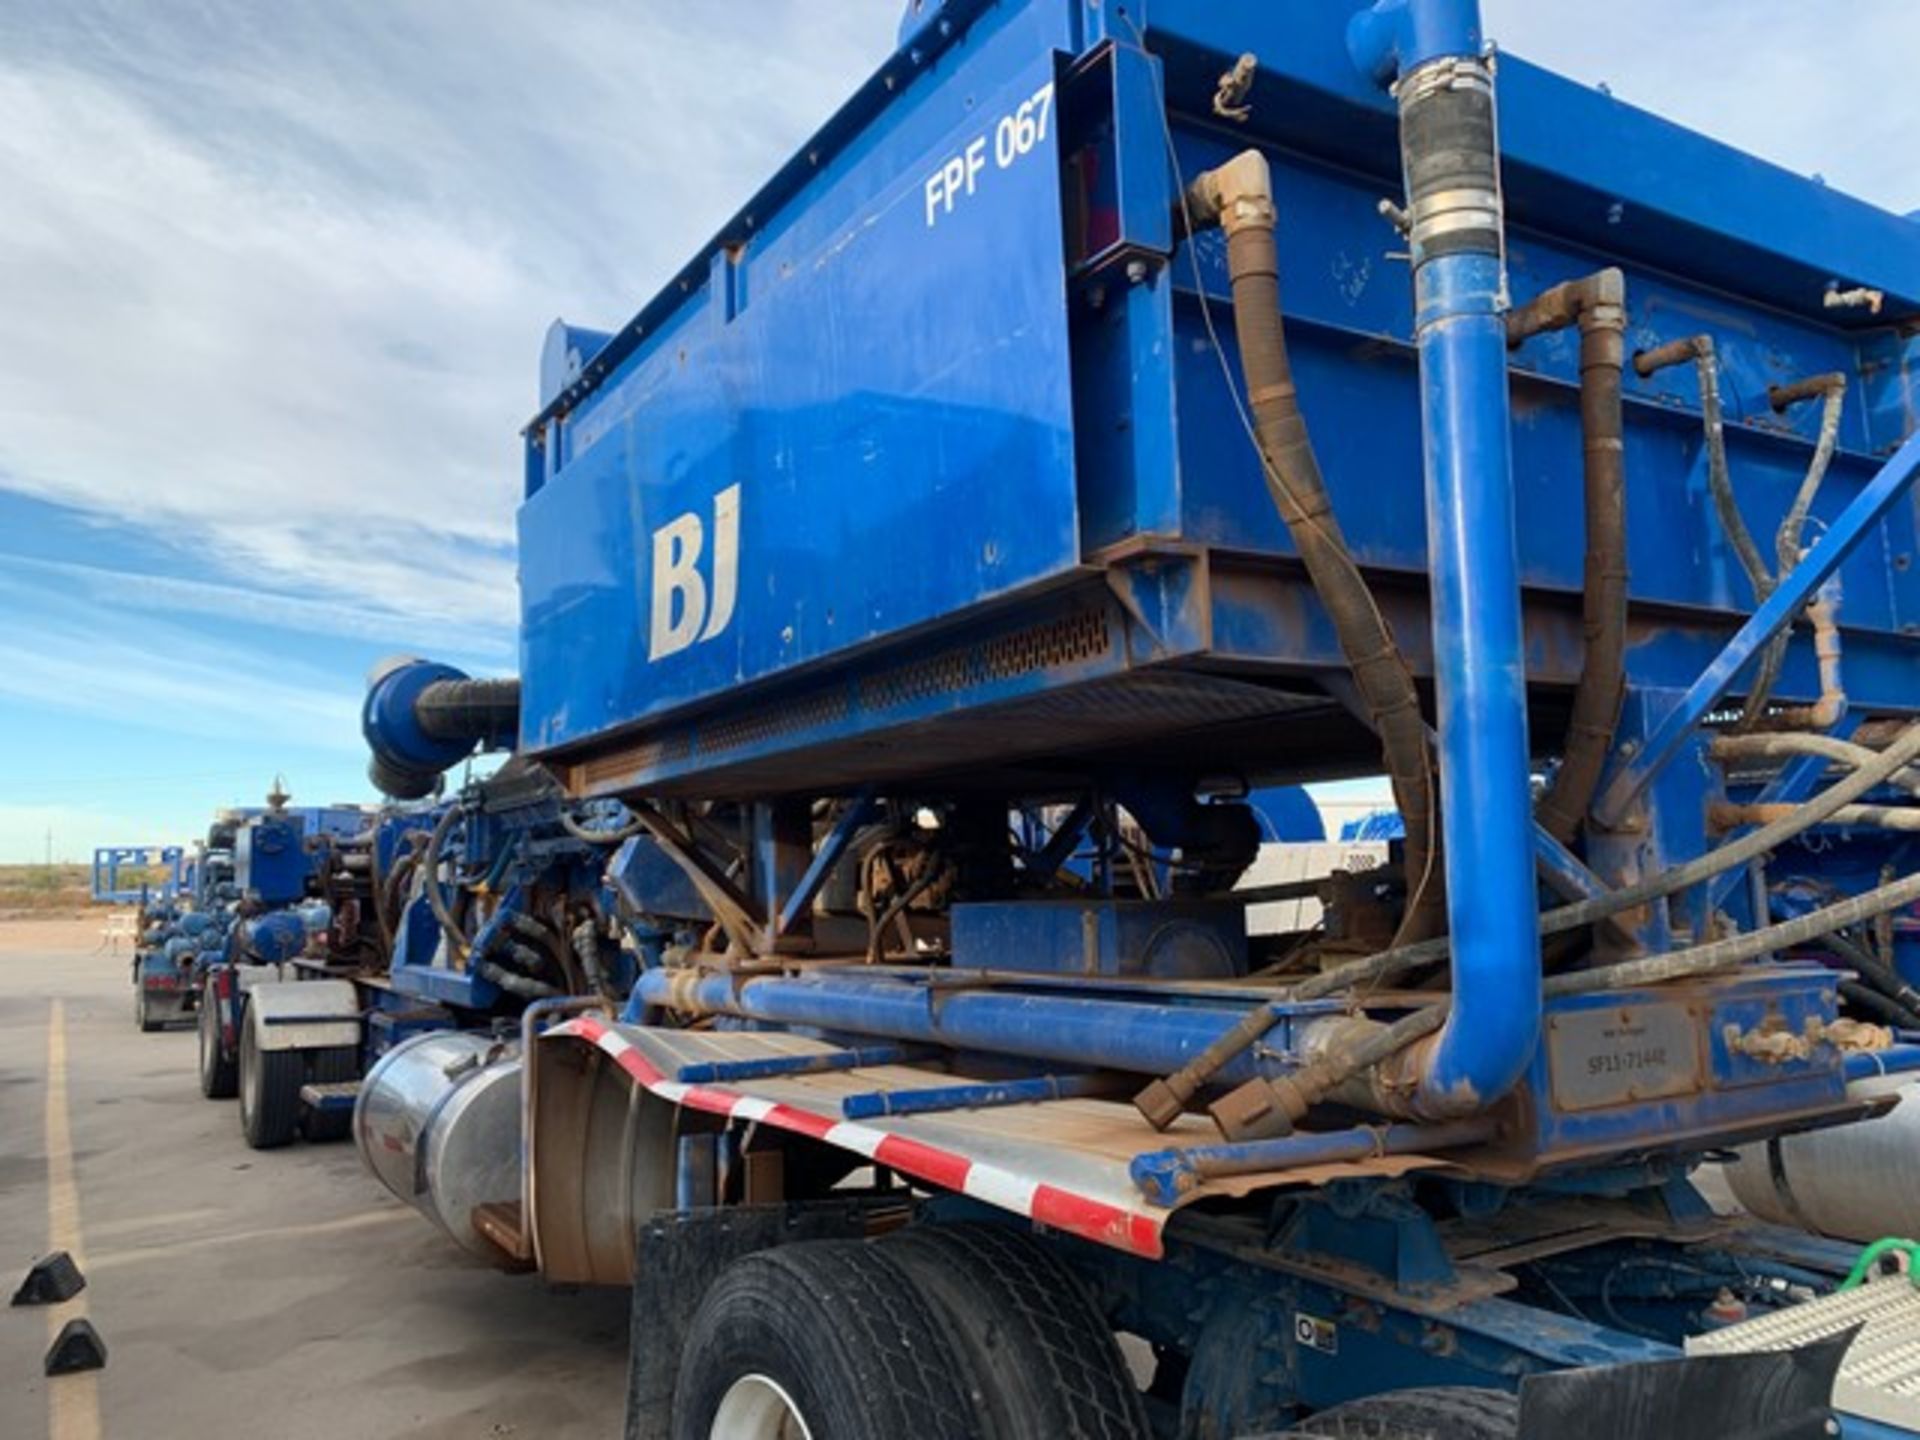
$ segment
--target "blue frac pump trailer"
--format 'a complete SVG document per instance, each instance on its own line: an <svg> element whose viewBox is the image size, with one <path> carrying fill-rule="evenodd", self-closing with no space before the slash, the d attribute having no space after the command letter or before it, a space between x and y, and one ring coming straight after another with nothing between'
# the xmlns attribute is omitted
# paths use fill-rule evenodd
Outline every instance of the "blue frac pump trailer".
<svg viewBox="0 0 1920 1440"><path fill-rule="evenodd" d="M1920 1153L1898 1092L1915 1061L1920 574L1915 571L1920 227L1490 48L1474 0L913 0L894 56L657 297L613 332L557 326L547 342L519 512L522 677L484 683L420 662L381 675L364 715L382 788L406 796L500 730L574 802L610 808L606 875L639 976L622 1002L594 984L534 998L510 1039L437 1035L394 1050L360 1092L358 1130L376 1170L470 1246L560 1280L634 1286L630 1436L1060 1436L1825 1434L1919 1434L1908 1248L1856 1243L1914 1233ZM1262 840L1249 793L1368 773L1389 778L1405 838L1311 933L1248 940L1239 882ZM1768 1218L1720 1214L1700 1191L1709 1160Z"/></svg>
<svg viewBox="0 0 1920 1440"><path fill-rule="evenodd" d="M279 796L234 827L235 899L225 946L194 974L200 1022L200 1084L208 1099L237 1098L242 1134L255 1149L347 1137L363 1075L412 1037L438 1035L437 1048L414 1051L414 1065L429 1055L495 1062L485 1079L517 1082L521 1017L571 1005L624 1003L634 987L635 962L616 928L605 860L631 821L598 802L570 802L544 771L511 760L493 773L439 798L440 776L396 766L374 776L397 798L385 806L295 811ZM458 708L463 750L504 741L498 700ZM517 1178L518 1152L510 1144L496 1163ZM469 697L484 696L492 681L457 687ZM481 1086L469 1091L459 1112L471 1116ZM407 665L405 675L440 674L434 667ZM508 1119L518 1134L517 1100Z"/></svg>

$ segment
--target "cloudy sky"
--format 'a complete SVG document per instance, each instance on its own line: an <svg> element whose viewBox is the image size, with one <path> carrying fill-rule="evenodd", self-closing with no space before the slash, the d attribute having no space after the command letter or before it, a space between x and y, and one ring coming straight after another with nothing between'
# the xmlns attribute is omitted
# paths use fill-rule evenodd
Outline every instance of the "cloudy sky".
<svg viewBox="0 0 1920 1440"><path fill-rule="evenodd" d="M609 327L635 310L888 52L901 0L601 0L0 0L0 616L0 862L38 858L50 829L56 853L189 834L214 806L257 796L278 772L308 802L363 794L356 710L363 671L379 656L408 649L497 673L513 666L512 526L519 471L517 428L532 411L539 340L554 315ZM1920 107L1906 73L1920 46L1920 8L1905 0L1851 0L1840 8L1774 0L1615 0L1597 28L1571 0L1486 0L1490 28L1506 47L1897 210L1920 208L1920 169L1910 141Z"/></svg>

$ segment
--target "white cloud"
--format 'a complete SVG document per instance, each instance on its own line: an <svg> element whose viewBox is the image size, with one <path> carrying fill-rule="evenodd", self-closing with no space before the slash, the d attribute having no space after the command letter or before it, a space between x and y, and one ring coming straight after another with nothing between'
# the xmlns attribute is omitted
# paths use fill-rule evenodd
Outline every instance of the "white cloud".
<svg viewBox="0 0 1920 1440"><path fill-rule="evenodd" d="M1913 58L1920 50L1920 7L1907 0L1850 0L1845 5L1806 4L1796 0L1616 0L1603 9L1532 0L1483 0L1486 27L1505 49L1587 83L1605 83L1616 96L1803 174L1821 173L1836 187L1903 214L1920 206L1920 161L1915 160Z"/></svg>
<svg viewBox="0 0 1920 1440"><path fill-rule="evenodd" d="M190 7L82 1L50 9L0 8L0 271L10 279L0 326L0 484L196 538L222 569L397 611L509 632L515 611L511 533L521 474L517 429L533 409L538 343L553 315L612 325L636 309L887 52L898 0L832 6L638 7L348 0L266 7L230 0Z"/></svg>
<svg viewBox="0 0 1920 1440"><path fill-rule="evenodd" d="M210 616L292 631L378 642L392 648L423 648L437 657L482 656L490 663L481 667L496 669L510 662L510 647L488 644L489 635L466 628L426 621L416 614L329 598L305 596L211 581L0 553L0 572L11 570L62 587L100 607L103 622L114 612Z"/></svg>

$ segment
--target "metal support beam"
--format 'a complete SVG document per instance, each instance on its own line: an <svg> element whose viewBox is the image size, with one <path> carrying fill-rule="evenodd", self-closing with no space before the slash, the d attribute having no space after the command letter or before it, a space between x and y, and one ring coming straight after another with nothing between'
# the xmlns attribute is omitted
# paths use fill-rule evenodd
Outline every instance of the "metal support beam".
<svg viewBox="0 0 1920 1440"><path fill-rule="evenodd" d="M874 792L871 786L859 793L821 842L804 874L780 908L775 928L776 937L786 933L809 908L834 866L838 864L855 833L868 822L874 811Z"/></svg>

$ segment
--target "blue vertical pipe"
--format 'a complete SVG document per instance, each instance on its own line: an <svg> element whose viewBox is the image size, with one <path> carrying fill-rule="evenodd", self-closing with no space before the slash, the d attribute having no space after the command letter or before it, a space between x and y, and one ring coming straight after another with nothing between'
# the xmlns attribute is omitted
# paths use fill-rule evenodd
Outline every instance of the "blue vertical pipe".
<svg viewBox="0 0 1920 1440"><path fill-rule="evenodd" d="M1410 219L1421 392L1448 917L1453 940L1454 1009L1423 1061L1419 1109L1436 1117L1466 1114L1499 1098L1520 1080L1539 1041L1541 1003L1520 589L1511 465L1503 266L1490 71L1482 56L1477 0L1384 0L1356 18L1348 37L1356 64L1377 78L1393 79L1400 106Z"/></svg>

